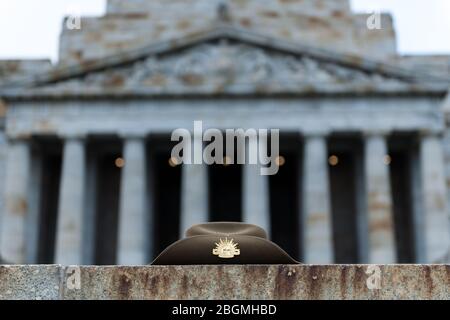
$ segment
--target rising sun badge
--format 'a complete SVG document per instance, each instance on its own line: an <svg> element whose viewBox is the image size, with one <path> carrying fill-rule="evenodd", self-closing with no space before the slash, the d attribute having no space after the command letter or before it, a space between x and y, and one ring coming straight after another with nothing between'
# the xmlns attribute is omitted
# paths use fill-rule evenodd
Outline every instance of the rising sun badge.
<svg viewBox="0 0 450 320"><path fill-rule="evenodd" d="M221 239L220 239L219 243L216 243L216 248L213 249L212 253L220 258L224 258L226 259L233 258L238 255L240 255L240 249L238 249L238 243L233 242L233 239L229 240L226 237L225 240Z"/></svg>

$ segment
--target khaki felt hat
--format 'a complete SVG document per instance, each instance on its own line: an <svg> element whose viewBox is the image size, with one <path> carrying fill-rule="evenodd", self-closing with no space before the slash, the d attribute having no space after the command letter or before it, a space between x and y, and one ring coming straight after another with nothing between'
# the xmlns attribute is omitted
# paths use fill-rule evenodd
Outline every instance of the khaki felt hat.
<svg viewBox="0 0 450 320"><path fill-rule="evenodd" d="M268 240L266 232L261 228L257 226L249 224L233 222L214 222L196 225L186 231L186 237L174 243L167 248L153 261L152 265L175 265L224 264L299 264L282 249L274 243Z"/></svg>

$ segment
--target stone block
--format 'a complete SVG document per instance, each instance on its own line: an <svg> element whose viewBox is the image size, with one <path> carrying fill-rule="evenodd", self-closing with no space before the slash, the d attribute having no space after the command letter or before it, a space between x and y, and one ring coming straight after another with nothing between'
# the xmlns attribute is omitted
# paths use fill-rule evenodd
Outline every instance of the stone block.
<svg viewBox="0 0 450 320"><path fill-rule="evenodd" d="M277 7L292 11L312 12L316 14L328 15L332 12L337 11L350 11L350 5L348 0L335 0L331 1L327 0L230 0L226 1L220 0L174 0L169 3L176 8L194 8L205 11L215 8L220 3L224 2L233 7L239 8L251 7L256 5L260 5L266 7ZM151 11L162 7L167 8L167 1L161 0L152 1L140 0L123 1L117 0L109 0L107 6L107 14L139 13L145 11Z"/></svg>
<svg viewBox="0 0 450 320"><path fill-rule="evenodd" d="M396 34L394 28L392 16L389 14L380 14L380 29L369 29L367 26L367 21L370 15L368 14L358 14L354 16L355 47L357 50L355 53L374 59L385 60L395 57L397 54Z"/></svg>
<svg viewBox="0 0 450 320"><path fill-rule="evenodd" d="M427 73L431 73L437 75L441 77L450 78L450 55L408 55L406 56L399 56L395 58L393 62L403 67L416 70L419 72Z"/></svg>
<svg viewBox="0 0 450 320"><path fill-rule="evenodd" d="M368 16L352 14L348 0L331 1L325 0L231 0L226 2L228 6L228 18L225 23L276 38L339 52L364 55L375 58L385 59L396 55L396 45L391 16L381 15L383 29L379 30L368 30L365 24ZM125 2L112 0L108 2L107 16L99 18L82 18L82 30L68 30L64 27L61 39L60 57L63 64L68 64L102 58L109 55L146 46L158 41L179 38L213 28L218 23L218 7L221 0L204 0L148 1L138 0Z"/></svg>
<svg viewBox="0 0 450 320"><path fill-rule="evenodd" d="M60 298L60 270L59 266L28 265L28 266L0 266L0 300L55 300Z"/></svg>
<svg viewBox="0 0 450 320"><path fill-rule="evenodd" d="M165 299L217 299L285 299L289 300L302 299L308 300L317 299L345 300L362 299L390 300L399 299L450 299L450 265L300 265L296 266L276 265L226 265L168 266L86 266L76 267L23 265L21 266L0 266L0 299L56 299L73 300L86 299L115 300L144 299L152 300Z"/></svg>
<svg viewBox="0 0 450 320"><path fill-rule="evenodd" d="M47 71L51 68L51 64L50 60L0 60L0 85L10 81L29 76L39 73ZM1 105L0 107L0 114L1 112Z"/></svg>
<svg viewBox="0 0 450 320"><path fill-rule="evenodd" d="M365 299L450 299L450 265L382 265L378 266L356 265L309 265L287 266L280 265L206 266L197 266L95 267L80 267L81 281L79 290L67 290L67 286L63 285L63 299L215 299L336 299L340 300Z"/></svg>

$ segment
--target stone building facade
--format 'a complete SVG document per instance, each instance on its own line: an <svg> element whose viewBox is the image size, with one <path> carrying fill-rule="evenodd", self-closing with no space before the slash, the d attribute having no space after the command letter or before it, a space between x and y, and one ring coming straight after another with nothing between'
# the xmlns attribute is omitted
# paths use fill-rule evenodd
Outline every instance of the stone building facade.
<svg viewBox="0 0 450 320"><path fill-rule="evenodd" d="M367 15L352 14L348 0L170 0L109 0L105 17L81 19L81 30L62 30L59 65L51 66L47 61L0 61L0 172L1 188L0 253L10 263L110 264L146 264L167 245L179 238L188 226L205 221L231 220L255 223L269 230L272 239L301 261L312 263L347 263L444 262L448 257L450 245L449 207L450 155L449 102L450 57L405 57L398 55L391 16L383 14L379 31L366 28ZM197 119L209 128L276 128L280 130L279 174L261 177L251 165L176 165L170 159L172 130L179 128L191 128Z"/></svg>

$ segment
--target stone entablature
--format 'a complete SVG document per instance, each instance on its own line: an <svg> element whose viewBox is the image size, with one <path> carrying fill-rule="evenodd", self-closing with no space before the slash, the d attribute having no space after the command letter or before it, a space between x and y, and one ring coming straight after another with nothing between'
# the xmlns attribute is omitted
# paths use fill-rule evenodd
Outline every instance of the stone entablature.
<svg viewBox="0 0 450 320"><path fill-rule="evenodd" d="M317 127L327 132L406 132L421 131L439 133L444 133L444 117L439 113L440 99L399 97L373 98L368 100L364 98L330 98L319 98L287 99L235 98L231 101L199 98L181 99L161 99L117 101L56 101L38 104L31 102L15 102L8 112L6 127L6 133L10 138L37 135L63 135L70 132L84 135L113 134L122 131L135 131L138 127L140 133L145 134L171 131L175 128L192 128L194 121L201 118L206 126L217 128L279 128L284 131L313 132ZM237 112L241 115L238 119L233 114Z"/></svg>

